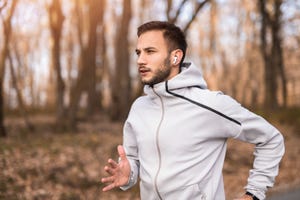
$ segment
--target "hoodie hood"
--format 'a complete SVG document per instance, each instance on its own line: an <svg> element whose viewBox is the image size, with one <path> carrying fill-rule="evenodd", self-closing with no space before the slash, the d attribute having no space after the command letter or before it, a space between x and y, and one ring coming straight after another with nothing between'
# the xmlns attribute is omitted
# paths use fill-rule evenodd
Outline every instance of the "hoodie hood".
<svg viewBox="0 0 300 200"><path fill-rule="evenodd" d="M203 89L207 89L207 85L206 82L203 77L202 74L201 70L191 63L183 63L182 67L181 68L181 72L177 75L171 79L167 81L168 88L170 91L189 87L199 87ZM162 82L152 86L146 85L144 87L144 91L146 94L150 94L153 92L153 88L156 91L165 91L165 88L166 82Z"/></svg>

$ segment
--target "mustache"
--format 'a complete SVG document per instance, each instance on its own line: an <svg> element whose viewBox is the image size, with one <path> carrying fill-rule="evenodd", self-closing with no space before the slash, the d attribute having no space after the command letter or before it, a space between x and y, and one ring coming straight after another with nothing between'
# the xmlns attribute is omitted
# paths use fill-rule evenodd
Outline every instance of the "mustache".
<svg viewBox="0 0 300 200"><path fill-rule="evenodd" d="M139 66L138 69L138 71L141 72L151 71L151 68L149 68L145 66L141 65L143 66Z"/></svg>

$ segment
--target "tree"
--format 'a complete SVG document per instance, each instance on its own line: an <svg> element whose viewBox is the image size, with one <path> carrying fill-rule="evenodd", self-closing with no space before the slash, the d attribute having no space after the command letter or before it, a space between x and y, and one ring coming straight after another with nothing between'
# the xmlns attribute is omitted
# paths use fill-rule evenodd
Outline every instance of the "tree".
<svg viewBox="0 0 300 200"><path fill-rule="evenodd" d="M71 88L70 101L68 117L69 122L68 125L70 129L76 129L77 120L76 120L79 102L83 91L87 91L88 97L87 105L88 114L93 113L96 103L96 58L97 40L103 38L98 38L97 29L102 22L103 24L103 12L105 1L93 0L83 1L84 5L83 6L89 11L87 12L83 13L87 15L82 15L80 8L80 1L76 1L76 10L78 18L77 29L80 50L80 54L78 68L78 76L76 81ZM86 41L84 37L85 33L88 36ZM87 30L83 28L88 27Z"/></svg>
<svg viewBox="0 0 300 200"><path fill-rule="evenodd" d="M60 60L61 50L60 46L62 30L64 18L62 11L61 5L61 1L59 0L53 0L51 4L49 5L48 10L49 22L52 42L51 45L51 67L55 73L55 80L54 82L56 86L55 95L56 93L56 117L57 125L60 129L64 124L64 116L65 111L64 104L65 84L62 77L61 72L61 65Z"/></svg>
<svg viewBox="0 0 300 200"><path fill-rule="evenodd" d="M263 70L261 69L262 67L257 63L261 63L259 47L259 36L258 31L255 25L255 21L253 18L254 14L257 15L257 10L251 6L252 2L244 1L241 6L245 11L245 17L243 25L244 31L246 38L244 50L244 65L247 70L247 75L245 83L243 84L241 88L249 88L248 90L242 89L242 104L249 104L254 107L257 107L259 104L259 97L261 92L262 84L263 86L261 75ZM252 14L252 19L251 17Z"/></svg>
<svg viewBox="0 0 300 200"><path fill-rule="evenodd" d="M16 74L14 68L14 66L12 58L11 52L9 52L8 55L9 64L11 77L12 81L12 84L16 92L17 96L18 103L19 109L21 114L24 119L25 124L29 131L34 131L34 127L30 121L29 121L27 113L24 102L22 93L21 92L19 87L18 86Z"/></svg>
<svg viewBox="0 0 300 200"><path fill-rule="evenodd" d="M166 12L168 21L172 23L175 23L180 15L182 11L183 8L188 1L189 0L183 0L176 11L176 13L174 17L171 16L171 9L173 2L172 0L168 0L167 3L167 8ZM194 21L196 18L198 14L204 6L206 4L212 0L204 0L202 1L197 1L195 7L194 12L193 12L191 17L188 22L187 22L183 28L184 33L188 33L187 32L191 25Z"/></svg>
<svg viewBox="0 0 300 200"><path fill-rule="evenodd" d="M286 84L287 84L285 72L284 67L283 53L282 46L282 42L281 29L282 25L281 20L282 13L280 8L282 4L282 0L275 0L274 5L273 3L274 8L274 12L273 21L272 19L270 23L271 23L272 36L272 44L273 42L272 49L272 56L275 68L276 66L277 68L277 77L278 75L281 82L282 88L283 106L286 107L287 103L287 88Z"/></svg>
<svg viewBox="0 0 300 200"><path fill-rule="evenodd" d="M269 12L267 8L268 1L262 0L258 0L262 20L261 25L261 45L260 47L264 63L265 77L264 76L265 86L265 98L264 103L266 108L271 109L275 109L279 106L277 93L278 87L277 78L280 77L282 83L283 93L284 105L286 105L287 90L286 89L286 80L284 70L282 51L282 40L280 35L281 27L281 21L280 23L281 15L280 7L283 1L279 0L273 0L272 5L274 12L273 17L270 10ZM271 38L270 45L267 39L269 37Z"/></svg>
<svg viewBox="0 0 300 200"><path fill-rule="evenodd" d="M128 38L129 26L131 18L131 0L123 0L123 12L120 24L116 33L115 49L116 63L112 86L112 100L110 116L111 120L120 120L125 118L129 110L130 104L132 99L131 94L131 82L129 70L129 43Z"/></svg>
<svg viewBox="0 0 300 200"><path fill-rule="evenodd" d="M99 41L104 40L104 36L100 35L104 33L103 28L100 34L97 33L98 27L102 26L103 27L105 0L90 0L89 3L90 10L89 15L90 26L89 27L89 38L88 45L87 49L89 58L87 61L86 65L88 66L88 82L87 89L88 97L87 102L88 100L87 107L87 115L93 115L100 101L99 96L98 97L96 89L97 79L97 73L96 66L97 68L96 61L98 56L102 60L104 60L103 56L97 54L97 49L99 48L100 49L104 48L101 43L96 42ZM104 41L101 42L104 43ZM96 45L99 44L99 46Z"/></svg>
<svg viewBox="0 0 300 200"><path fill-rule="evenodd" d="M3 28L3 46L0 52L0 137L4 137L7 136L6 130L4 124L4 111L3 92L4 94L3 87L4 82L5 66L6 60L8 56L9 50L9 43L11 32L12 27L11 26L11 20L17 4L18 0L10 0L11 4L7 11L7 15L3 17L2 12L6 5L8 4L3 4L3 7L0 7L0 12Z"/></svg>
<svg viewBox="0 0 300 200"><path fill-rule="evenodd" d="M211 1L209 0L205 0L201 2L197 2L194 13L193 14L190 20L188 21L183 29L184 33L185 32L186 34L189 29L192 23L193 23L201 9L209 2Z"/></svg>

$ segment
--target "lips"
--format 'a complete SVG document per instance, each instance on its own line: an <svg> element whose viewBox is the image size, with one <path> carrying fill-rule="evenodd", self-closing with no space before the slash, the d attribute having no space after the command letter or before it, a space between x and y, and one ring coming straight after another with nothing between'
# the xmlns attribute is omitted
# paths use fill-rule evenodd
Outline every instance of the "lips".
<svg viewBox="0 0 300 200"><path fill-rule="evenodd" d="M141 76L146 76L149 71L150 73L150 69L149 69L142 67L140 69L139 67L139 72Z"/></svg>

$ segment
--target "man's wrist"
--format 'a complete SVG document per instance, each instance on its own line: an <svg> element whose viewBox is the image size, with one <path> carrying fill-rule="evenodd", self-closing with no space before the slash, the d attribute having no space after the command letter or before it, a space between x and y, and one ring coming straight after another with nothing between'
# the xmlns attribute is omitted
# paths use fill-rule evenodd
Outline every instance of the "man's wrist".
<svg viewBox="0 0 300 200"><path fill-rule="evenodd" d="M251 193L247 191L246 194L246 195L251 196L253 200L259 200L256 196Z"/></svg>
<svg viewBox="0 0 300 200"><path fill-rule="evenodd" d="M126 185L129 185L134 183L134 175L133 171L131 171L129 176L128 181Z"/></svg>

